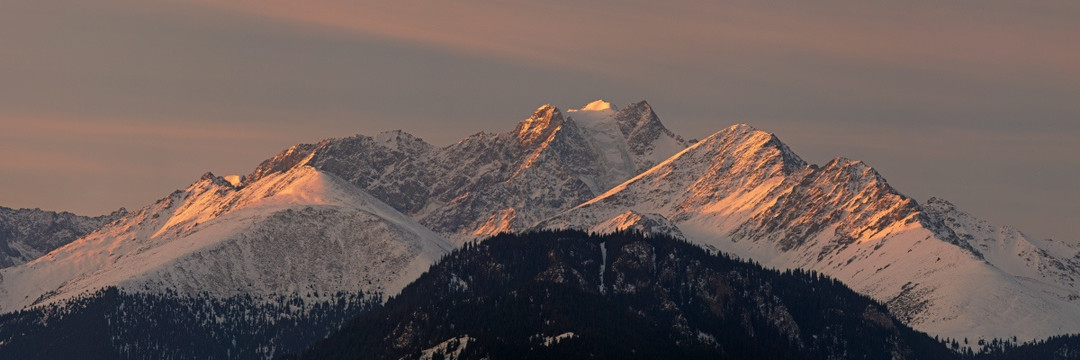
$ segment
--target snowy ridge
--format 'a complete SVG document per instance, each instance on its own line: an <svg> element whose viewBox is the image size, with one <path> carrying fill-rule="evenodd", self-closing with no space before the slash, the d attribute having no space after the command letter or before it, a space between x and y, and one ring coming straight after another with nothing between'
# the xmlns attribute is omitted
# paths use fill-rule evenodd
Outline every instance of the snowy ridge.
<svg viewBox="0 0 1080 360"><path fill-rule="evenodd" d="M594 197L686 147L686 142L665 128L646 102L633 103L620 110L603 101L596 101L582 108L563 112L551 105L543 105L507 133L479 133L443 148L436 148L419 139L400 131L381 134L375 137L357 136L294 146L262 164L246 178L253 180L300 165L308 165L336 175L371 194L438 233L459 243L506 231L519 231Z"/></svg>
<svg viewBox="0 0 1080 360"><path fill-rule="evenodd" d="M586 230L591 233L606 234L629 230L652 234L664 234L682 240L686 239L679 228L672 223L665 217L659 214L651 213L643 214L630 210L608 220L587 229L577 229L580 230Z"/></svg>
<svg viewBox="0 0 1080 360"><path fill-rule="evenodd" d="M924 204L923 208L928 217L945 225L953 232L957 242L963 243L977 251L987 262L1015 277L1020 281L1063 300L1076 301L1080 269L1080 246L1050 239L1034 239L1019 231L1006 226L998 227L961 210L944 199L931 198Z"/></svg>
<svg viewBox="0 0 1080 360"><path fill-rule="evenodd" d="M334 176L304 166L282 173L274 173L239 188L209 173L187 188L23 266L2 269L0 311L12 311L32 305L57 301L111 285L134 291L204 293L219 296L246 294L254 296L291 293L309 296L345 291L380 292L391 296L420 274L452 245L397 211Z"/></svg>
<svg viewBox="0 0 1080 360"><path fill-rule="evenodd" d="M537 227L549 229L572 228L600 232L629 228L686 238L708 248L717 249L776 268L812 269L837 278L857 290L889 305L890 309L913 327L933 334L956 338L1019 337L1022 341L1080 330L1080 318L1060 314L1080 314L1080 290L1074 280L1080 277L1077 249L1058 242L1030 240L1017 231L992 227L934 199L924 207L892 188L875 170L861 162L837 157L824 166L807 165L774 136L745 125L737 125L718 132L643 173L566 212L540 223ZM649 214L672 225L635 226L641 214Z"/></svg>
<svg viewBox="0 0 1080 360"><path fill-rule="evenodd" d="M541 223L538 228L569 228L588 229L629 210L639 213L656 213L675 221L699 215L714 217L748 216L746 207L759 201L751 201L760 198L778 186L785 175L806 164L769 134L755 131L747 125L736 125L721 131L697 143L656 166L565 213Z"/></svg>

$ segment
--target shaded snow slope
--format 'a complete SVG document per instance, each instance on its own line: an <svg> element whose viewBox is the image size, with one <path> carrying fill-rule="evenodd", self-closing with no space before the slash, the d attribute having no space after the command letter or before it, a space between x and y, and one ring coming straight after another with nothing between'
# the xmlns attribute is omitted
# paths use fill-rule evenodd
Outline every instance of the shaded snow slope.
<svg viewBox="0 0 1080 360"><path fill-rule="evenodd" d="M837 278L851 287L889 305L892 312L916 328L938 335L956 338L1017 337L1024 340L1080 331L1080 291L1075 282L1080 276L1080 255L1075 248L1057 242L1031 240L1019 232L989 225L936 199L923 206L895 190L872 168L861 162L837 157L824 166L807 165L774 136L743 124L722 130L600 196L539 224L538 228L570 228L602 232L627 228L685 237L694 242L774 267L812 269ZM640 226L642 214L669 221L672 225Z"/></svg>
<svg viewBox="0 0 1080 360"><path fill-rule="evenodd" d="M948 227L959 241L974 249L990 263L1022 281L1051 285L1055 284L1064 285L1065 292L1054 291L1059 297L1068 298L1068 289L1076 289L1080 278L1080 246L1051 239L1034 239L1015 229L1005 226L996 226L959 209L954 205L943 199L931 198L924 204L923 208L930 218Z"/></svg>
<svg viewBox="0 0 1080 360"><path fill-rule="evenodd" d="M218 296L248 294L253 296L294 293L304 296L326 296L339 291L381 292L391 296L429 267L437 258L453 247L445 240L380 201L336 177L303 165L284 172L273 173L239 188L209 173L193 184L26 265L0 270L0 310L7 312L35 304L50 303L112 285L131 291L202 293Z"/></svg>
<svg viewBox="0 0 1080 360"><path fill-rule="evenodd" d="M122 208L108 215L93 217L80 216L67 212L56 212L37 209L15 209L0 207L0 268L8 267L22 264L37 258L86 234L126 214L126 210Z"/></svg>

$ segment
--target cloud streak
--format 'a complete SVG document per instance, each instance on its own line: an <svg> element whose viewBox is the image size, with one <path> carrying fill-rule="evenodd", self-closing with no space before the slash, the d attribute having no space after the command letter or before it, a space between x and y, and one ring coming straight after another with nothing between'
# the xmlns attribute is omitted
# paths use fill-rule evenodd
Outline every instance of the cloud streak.
<svg viewBox="0 0 1080 360"><path fill-rule="evenodd" d="M807 56L892 67L965 74L980 74L1020 68L1049 81L1062 76L1075 80L1080 74L1080 45L1071 34L1080 32L1074 17L1080 10L1074 2L980 2L978 6L922 1L900 3L832 2L824 4L736 2L572 2L480 1L428 2L423 1L367 2L316 0L299 3L281 0L193 0L208 5L280 20L324 26L429 44L465 53L477 53L594 71L620 71L643 65L708 68L719 62L742 61L744 66L754 66L756 58Z"/></svg>

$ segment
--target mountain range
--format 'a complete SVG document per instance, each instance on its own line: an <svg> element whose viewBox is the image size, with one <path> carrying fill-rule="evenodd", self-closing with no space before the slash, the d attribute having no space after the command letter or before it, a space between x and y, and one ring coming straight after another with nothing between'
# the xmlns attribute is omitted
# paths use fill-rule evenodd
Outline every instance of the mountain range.
<svg viewBox="0 0 1080 360"><path fill-rule="evenodd" d="M618 108L599 100L581 108L564 111L544 104L509 132L476 134L441 148L399 130L370 137L361 135L293 146L261 163L249 175L221 177L208 172L191 185L138 210L96 218L41 212L29 217L0 216L0 229L19 229L16 236L0 238L0 249L11 259L0 272L0 313L60 305L114 287L126 293L216 298L296 296L311 304L330 301L339 293L394 296L452 250L503 233L566 229L605 233L627 230L678 239L772 268L822 273L885 305L898 322L940 338L1017 338L1024 341L1080 331L1080 248L1074 243L1029 237L1020 231L987 223L939 198L919 203L890 186L880 174L863 162L839 158L820 166L806 163L774 135L746 125L733 125L699 141L688 141L666 128L648 103L642 101Z"/></svg>
<svg viewBox="0 0 1080 360"><path fill-rule="evenodd" d="M936 197L921 204L894 189L870 165L839 157L822 166L808 165L773 135L745 125L736 125L718 132L655 167L593 199L537 225L547 229L572 228L600 232L630 228L682 237L695 243L781 269L799 268L818 271L833 276L860 292L887 304L892 312L914 328L933 334L957 338L1004 337L1039 338L1065 332L1077 332L1080 316L1059 316L1063 314L1079 314L1080 247L1065 242L1033 239L1016 230L991 225Z"/></svg>

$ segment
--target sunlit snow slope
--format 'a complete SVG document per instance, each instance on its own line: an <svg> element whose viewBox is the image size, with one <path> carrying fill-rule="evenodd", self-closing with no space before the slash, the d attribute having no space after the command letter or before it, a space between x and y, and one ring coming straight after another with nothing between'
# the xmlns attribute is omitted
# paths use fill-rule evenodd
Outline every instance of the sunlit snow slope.
<svg viewBox="0 0 1080 360"><path fill-rule="evenodd" d="M396 293L452 247L445 240L380 201L336 177L306 166L299 166L284 172L275 172L238 188L222 178L208 173L192 185L27 264L0 270L0 311L13 311L32 305L57 301L108 286L117 286L131 291L205 293L217 296L291 294L314 297L327 296L339 291L381 292L388 295Z"/></svg>
<svg viewBox="0 0 1080 360"><path fill-rule="evenodd" d="M994 227L934 198L923 206L893 189L877 172L862 162L838 158L823 166L808 165L773 135L745 125L737 125L718 132L651 169L597 197L538 225L542 228L573 228L601 232L627 228L672 235L775 267L812 269L837 278L857 290L889 305L891 311L916 328L932 334L956 338L1019 337L1022 341L1058 334L1080 332L1080 249L1055 241L1036 241L1014 230Z"/></svg>

